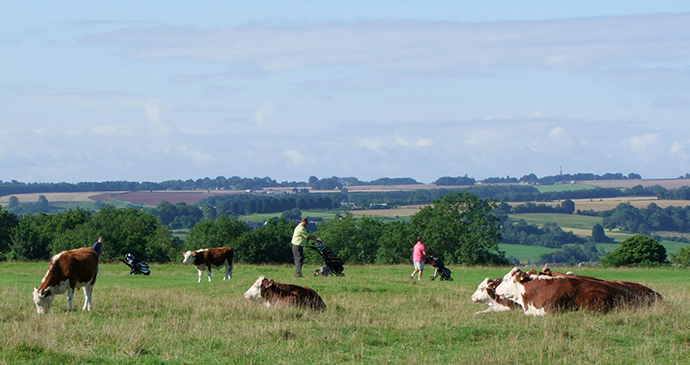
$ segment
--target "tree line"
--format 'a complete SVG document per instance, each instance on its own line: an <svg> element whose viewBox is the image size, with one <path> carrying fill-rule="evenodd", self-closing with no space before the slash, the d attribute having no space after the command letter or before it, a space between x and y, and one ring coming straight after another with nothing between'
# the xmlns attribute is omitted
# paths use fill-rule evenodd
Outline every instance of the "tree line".
<svg viewBox="0 0 690 365"><path fill-rule="evenodd" d="M4 259L29 261L44 260L63 250L91 246L98 236L105 236L101 261L110 262L129 253L150 262L179 262L183 251L209 247L232 246L236 249L236 261L248 263L292 263L290 242L296 223L283 218L273 218L254 230L234 216L220 216L213 219L203 219L194 226L185 242L173 236L170 230L153 214L134 208L117 209L107 205L96 213L79 208L49 215L43 213L18 216L5 210L0 211L0 253ZM341 259L351 264L406 263L410 261L415 238L420 235L425 238L428 253L442 257L449 263L474 265L483 264L506 264L505 254L497 248L501 238L498 218L491 213L495 203L464 191L445 195L419 211L407 222L389 222L372 218L354 219L350 213L319 225L317 235L327 243ZM321 262L318 254L312 251L308 256L312 261Z"/></svg>
<svg viewBox="0 0 690 365"><path fill-rule="evenodd" d="M300 188L309 187L314 190L332 190L350 186L373 185L411 185L422 184L411 178L381 178L370 181L362 181L354 177L330 177L320 179L314 176L310 176L307 181L287 181L279 182L269 177L262 177L246 178L235 176L229 178L219 176L213 179L207 177L203 178L182 180L169 180L160 182L110 181L99 182L59 183L26 183L15 180L7 181L0 180L0 196L30 193L109 191L181 190L257 190L274 187L295 187ZM532 173L519 179L508 177L492 177L477 181L468 175L455 177L445 176L439 178L432 183L440 186L459 185L474 185L478 182L487 184L502 183L522 183L548 185L573 181L596 180L618 180L641 179L639 174L631 173L626 176L620 173L609 173L598 175L589 173L567 174L539 177ZM690 174L686 174L684 178L690 178Z"/></svg>

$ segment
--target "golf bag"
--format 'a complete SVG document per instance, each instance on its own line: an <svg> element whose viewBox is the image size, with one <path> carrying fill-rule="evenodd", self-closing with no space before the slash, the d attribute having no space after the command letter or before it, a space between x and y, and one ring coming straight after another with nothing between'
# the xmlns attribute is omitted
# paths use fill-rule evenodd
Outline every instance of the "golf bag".
<svg viewBox="0 0 690 365"><path fill-rule="evenodd" d="M425 261L428 264L432 265L435 269L433 276L430 277L430 280L435 280L437 274L440 274L440 281L454 281L451 277L451 271L447 268L445 266L442 260L436 257L428 256Z"/></svg>
<svg viewBox="0 0 690 365"><path fill-rule="evenodd" d="M131 270L129 275L150 275L150 271L148 263L143 262L135 257L130 253L125 254L125 260L119 257L119 260L126 264Z"/></svg>

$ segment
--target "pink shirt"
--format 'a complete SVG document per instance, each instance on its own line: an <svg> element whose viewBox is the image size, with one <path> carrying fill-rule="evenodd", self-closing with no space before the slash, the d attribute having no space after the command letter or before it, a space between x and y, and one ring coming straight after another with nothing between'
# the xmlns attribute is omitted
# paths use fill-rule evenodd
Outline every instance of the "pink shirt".
<svg viewBox="0 0 690 365"><path fill-rule="evenodd" d="M425 250L425 246L421 243L423 242L418 241L415 245L413 251L413 261L416 262L420 262L424 261L424 257L426 254Z"/></svg>

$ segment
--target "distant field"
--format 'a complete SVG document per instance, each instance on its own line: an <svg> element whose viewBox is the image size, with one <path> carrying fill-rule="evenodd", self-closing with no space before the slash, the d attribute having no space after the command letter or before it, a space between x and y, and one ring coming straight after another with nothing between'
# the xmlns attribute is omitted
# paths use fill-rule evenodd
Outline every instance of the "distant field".
<svg viewBox="0 0 690 365"><path fill-rule="evenodd" d="M648 187L658 185L668 189L676 189L685 186L690 186L690 179L642 179L640 180L606 180L584 181L578 181L578 184L582 184L606 188L631 188L639 185L644 187Z"/></svg>
<svg viewBox="0 0 690 365"><path fill-rule="evenodd" d="M582 190L590 190L596 188L590 185L576 184L559 184L557 185L541 185L535 186L540 193L551 192L573 191Z"/></svg>
<svg viewBox="0 0 690 365"><path fill-rule="evenodd" d="M541 213L526 213L524 214L510 214L508 217L515 221L522 219L531 224L535 224L541 226L546 222L556 223L561 227L565 227L583 229L588 229L590 234L593 226L597 223L601 223L602 218L571 214Z"/></svg>
<svg viewBox="0 0 690 365"><path fill-rule="evenodd" d="M594 211L602 211L614 209L621 203L629 204L637 208L647 208L652 202L663 209L671 206L682 207L690 205L690 200L660 200L655 197L617 197L615 198L589 199L571 199L575 204L575 209L583 211L593 210ZM559 200L558 201L544 202L531 202L537 204L542 204L550 206L558 206L563 201ZM515 206L525 204L525 202L508 202L511 206Z"/></svg>

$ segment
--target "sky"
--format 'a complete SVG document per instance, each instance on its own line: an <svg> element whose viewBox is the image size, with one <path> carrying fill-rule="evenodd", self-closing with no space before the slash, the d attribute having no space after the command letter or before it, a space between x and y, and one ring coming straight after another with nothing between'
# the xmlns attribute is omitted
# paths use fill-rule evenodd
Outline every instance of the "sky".
<svg viewBox="0 0 690 365"><path fill-rule="evenodd" d="M496 177L548 176L581 173L638 173L644 178L675 178L690 172L690 1L488 1L63 1L0 1L0 180L26 182L159 181L223 177L270 177L278 181L306 181L311 177L355 177L365 182L384 177L409 177L428 184L443 176Z"/></svg>

